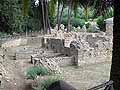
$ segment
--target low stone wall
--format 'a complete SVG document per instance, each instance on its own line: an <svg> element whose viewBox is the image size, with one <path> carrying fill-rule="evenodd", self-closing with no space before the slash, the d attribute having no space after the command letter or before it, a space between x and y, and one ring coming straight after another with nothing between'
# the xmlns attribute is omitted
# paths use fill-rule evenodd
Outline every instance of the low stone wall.
<svg viewBox="0 0 120 90"><path fill-rule="evenodd" d="M35 45L35 44L39 46L41 46L41 41L42 43L41 39L42 41L42 37L28 37L27 40L27 45Z"/></svg>
<svg viewBox="0 0 120 90"><path fill-rule="evenodd" d="M63 39L51 38L43 38L42 43L42 47L46 48L50 50L52 50L56 53L59 53L63 52L64 48L64 40Z"/></svg>
<svg viewBox="0 0 120 90"><path fill-rule="evenodd" d="M42 37L28 37L24 38L15 39L8 41L4 41L1 43L1 47L4 48L11 48L20 46L31 45L35 45L33 44L40 46L41 47L42 46L41 41L42 43Z"/></svg>
<svg viewBox="0 0 120 90"><path fill-rule="evenodd" d="M72 57L53 57L55 58L50 58L57 63L60 67L73 65Z"/></svg>
<svg viewBox="0 0 120 90"><path fill-rule="evenodd" d="M31 55L37 54L41 52L42 50L38 47L39 48L31 47L20 47L16 48L15 52L16 60L26 59L30 60L31 59Z"/></svg>

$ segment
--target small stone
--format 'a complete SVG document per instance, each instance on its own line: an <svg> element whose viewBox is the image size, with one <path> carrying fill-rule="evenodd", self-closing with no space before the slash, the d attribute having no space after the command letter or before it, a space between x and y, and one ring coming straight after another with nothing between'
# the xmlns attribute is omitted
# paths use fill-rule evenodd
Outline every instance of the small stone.
<svg viewBox="0 0 120 90"><path fill-rule="evenodd" d="M13 84L16 86L16 83Z"/></svg>
<svg viewBox="0 0 120 90"><path fill-rule="evenodd" d="M10 80L7 80L8 83Z"/></svg>

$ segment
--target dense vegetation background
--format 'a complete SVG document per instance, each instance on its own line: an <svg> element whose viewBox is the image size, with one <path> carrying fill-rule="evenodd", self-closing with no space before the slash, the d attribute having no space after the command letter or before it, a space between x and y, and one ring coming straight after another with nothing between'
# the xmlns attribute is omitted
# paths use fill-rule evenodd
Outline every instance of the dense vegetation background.
<svg viewBox="0 0 120 90"><path fill-rule="evenodd" d="M73 1L71 0L71 3L66 0L50 0L48 3L48 17L50 21L50 27L54 28L56 24L63 24L67 27L76 27L80 26L81 27L84 25L86 25L86 27L90 24L85 22L89 22L91 18L92 20L94 19L96 20L99 27L101 29L103 25L105 19L108 18L113 17L113 7L97 7L95 6L99 6L101 3L101 6L104 6L104 3L103 3L98 0L96 2L91 0L92 1L83 1L85 0L77 1L78 0ZM35 6L35 1L33 0L0 0L0 33L6 33L13 34L14 32L18 33L20 32L43 31L42 29L44 25L43 18L42 13L43 15L42 7L40 3L39 6ZM44 5L44 12L46 8ZM102 12L105 11L106 8L106 12ZM46 12L43 13L46 14ZM27 13L27 15L24 14Z"/></svg>

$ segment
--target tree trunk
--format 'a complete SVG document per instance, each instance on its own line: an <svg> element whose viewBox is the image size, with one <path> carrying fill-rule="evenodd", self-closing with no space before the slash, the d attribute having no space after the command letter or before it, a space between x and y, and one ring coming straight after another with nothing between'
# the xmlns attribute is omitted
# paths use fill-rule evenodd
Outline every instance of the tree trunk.
<svg viewBox="0 0 120 90"><path fill-rule="evenodd" d="M43 24L43 34L45 34L46 27L45 23L45 19L44 15L45 17L44 7L43 0L39 0L41 1L42 11Z"/></svg>
<svg viewBox="0 0 120 90"><path fill-rule="evenodd" d="M51 30L50 23L49 16L48 18L47 21L48 19L48 24L49 34L51 34Z"/></svg>
<svg viewBox="0 0 120 90"><path fill-rule="evenodd" d="M110 79L114 81L114 89L116 90L120 90L120 1L118 0L114 0L114 10L115 8L114 17L114 25L113 29L114 27L113 32L113 48L112 57L112 61L111 70Z"/></svg>
<svg viewBox="0 0 120 90"><path fill-rule="evenodd" d="M60 29L61 21L64 8L64 4L62 7L62 9L60 14L60 18L58 24L58 31Z"/></svg>
<svg viewBox="0 0 120 90"><path fill-rule="evenodd" d="M57 11L57 25L59 22L59 14L60 4L59 0L58 0L58 4Z"/></svg>
<svg viewBox="0 0 120 90"><path fill-rule="evenodd" d="M49 34L51 34L50 24L48 12L48 2L46 2L46 20L47 26L46 24L47 28L48 30L49 28Z"/></svg>
<svg viewBox="0 0 120 90"><path fill-rule="evenodd" d="M69 32L71 27L70 26L71 19L72 7L72 0L70 0L68 10L68 23L67 28L67 32Z"/></svg>
<svg viewBox="0 0 120 90"><path fill-rule="evenodd" d="M46 25L45 34L47 34L48 28L48 22L46 21L48 21L47 8L47 0L44 0L45 4L44 2L45 15L45 23Z"/></svg>
<svg viewBox="0 0 120 90"><path fill-rule="evenodd" d="M85 5L84 10L85 20L87 23L88 19L88 5Z"/></svg>

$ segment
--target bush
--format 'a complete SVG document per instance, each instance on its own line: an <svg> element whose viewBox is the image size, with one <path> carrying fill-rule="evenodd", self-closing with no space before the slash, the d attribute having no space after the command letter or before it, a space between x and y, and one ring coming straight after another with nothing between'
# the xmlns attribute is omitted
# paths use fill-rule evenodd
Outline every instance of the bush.
<svg viewBox="0 0 120 90"><path fill-rule="evenodd" d="M71 24L73 27L77 27L80 26L81 27L85 25L85 20L83 19L76 18L72 18L71 20ZM67 22L68 18L63 18L61 24L65 24L63 25L67 26Z"/></svg>
<svg viewBox="0 0 120 90"><path fill-rule="evenodd" d="M68 18L62 18L61 23L62 24L65 26L67 26L67 22Z"/></svg>
<svg viewBox="0 0 120 90"><path fill-rule="evenodd" d="M85 24L86 28L90 28L89 27L91 24L88 22Z"/></svg>
<svg viewBox="0 0 120 90"><path fill-rule="evenodd" d="M29 67L27 70L27 71L26 75L28 79L35 79L37 75L47 75L48 74L48 70L42 66L32 66L34 67Z"/></svg>
<svg viewBox="0 0 120 90"><path fill-rule="evenodd" d="M6 33L0 32L0 38L3 38L8 36L8 34Z"/></svg>
<svg viewBox="0 0 120 90"><path fill-rule="evenodd" d="M85 20L76 18L72 18L71 22L72 26L76 27L80 26L81 27L85 25Z"/></svg>
<svg viewBox="0 0 120 90"><path fill-rule="evenodd" d="M113 7L108 7L106 11L105 16L106 20L108 18L114 17L114 11Z"/></svg>
<svg viewBox="0 0 120 90"><path fill-rule="evenodd" d="M71 31L76 32L77 30L75 27L71 27Z"/></svg>
<svg viewBox="0 0 120 90"><path fill-rule="evenodd" d="M50 16L52 17L49 17L51 27L54 28L56 24L56 20L54 16Z"/></svg>
<svg viewBox="0 0 120 90"><path fill-rule="evenodd" d="M35 90L47 90L48 87L53 83L61 79L60 76L51 76L53 77L49 77L46 79L42 80L39 82L38 83L38 84L33 86L32 88Z"/></svg>
<svg viewBox="0 0 120 90"><path fill-rule="evenodd" d="M104 17L103 16L99 16L97 19L97 22L98 26L100 29L101 31L102 29L102 32L105 27Z"/></svg>

